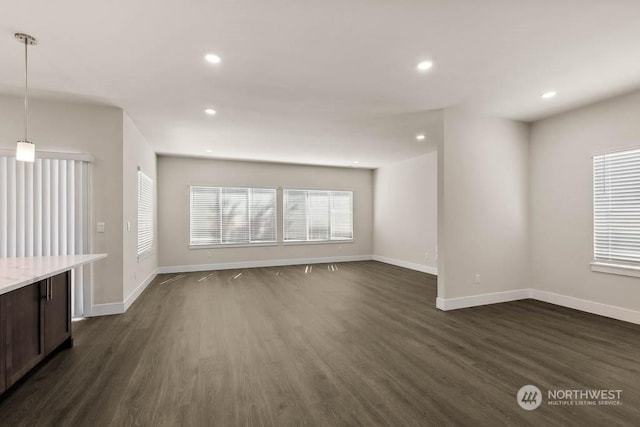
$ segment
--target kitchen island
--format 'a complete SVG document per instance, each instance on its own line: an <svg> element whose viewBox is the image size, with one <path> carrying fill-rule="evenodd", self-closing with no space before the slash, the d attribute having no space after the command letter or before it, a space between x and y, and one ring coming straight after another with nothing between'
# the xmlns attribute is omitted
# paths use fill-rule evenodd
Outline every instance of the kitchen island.
<svg viewBox="0 0 640 427"><path fill-rule="evenodd" d="M107 254L86 254L55 256L0 258L0 394L7 390L47 357L59 348L70 348L73 344L71 322L71 269L105 258Z"/></svg>

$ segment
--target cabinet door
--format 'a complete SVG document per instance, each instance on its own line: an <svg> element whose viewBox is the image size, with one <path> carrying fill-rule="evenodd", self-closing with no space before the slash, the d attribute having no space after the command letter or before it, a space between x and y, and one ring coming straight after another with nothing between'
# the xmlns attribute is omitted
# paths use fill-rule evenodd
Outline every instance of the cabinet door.
<svg viewBox="0 0 640 427"><path fill-rule="evenodd" d="M31 369L44 357L43 328L43 305L40 300L45 297L45 280L16 290L3 295L3 300L5 347L6 387L10 386Z"/></svg>
<svg viewBox="0 0 640 427"><path fill-rule="evenodd" d="M6 312L4 296L0 294L0 394L6 390L6 366L5 361L6 357L5 352L5 341L4 336L6 328L5 323L6 323L5 318Z"/></svg>
<svg viewBox="0 0 640 427"><path fill-rule="evenodd" d="M44 300L44 334L45 354L53 350L66 340L71 337L71 320L70 316L71 310L70 279L70 272L66 272L49 278L48 295Z"/></svg>

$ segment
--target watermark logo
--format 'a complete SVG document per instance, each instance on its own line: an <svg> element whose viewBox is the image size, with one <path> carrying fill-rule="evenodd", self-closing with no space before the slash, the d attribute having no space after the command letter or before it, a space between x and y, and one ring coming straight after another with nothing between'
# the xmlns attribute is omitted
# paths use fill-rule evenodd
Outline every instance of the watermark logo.
<svg viewBox="0 0 640 427"><path fill-rule="evenodd" d="M554 389L548 391L547 404L551 406L618 406L622 405L622 390L616 389Z"/></svg>
<svg viewBox="0 0 640 427"><path fill-rule="evenodd" d="M622 395L623 391L619 389L548 389L546 396L546 405L551 406L618 406L622 405ZM529 411L537 409L543 402L544 396L539 388L533 385L525 385L518 390L517 397L518 405L522 408Z"/></svg>
<svg viewBox="0 0 640 427"><path fill-rule="evenodd" d="M538 408L542 402L542 394L539 388L533 385L526 385L521 387L517 394L517 401L520 407L526 410L534 410Z"/></svg>

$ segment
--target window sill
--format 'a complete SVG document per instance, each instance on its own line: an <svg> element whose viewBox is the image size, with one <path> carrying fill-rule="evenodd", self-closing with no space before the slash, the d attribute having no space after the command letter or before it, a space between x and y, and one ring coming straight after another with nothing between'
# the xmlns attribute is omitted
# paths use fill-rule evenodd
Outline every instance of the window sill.
<svg viewBox="0 0 640 427"><path fill-rule="evenodd" d="M143 253L138 255L137 260L138 264L139 263L145 259L149 258L153 253L153 251L151 250L149 251L143 252Z"/></svg>
<svg viewBox="0 0 640 427"><path fill-rule="evenodd" d="M591 270L595 272L605 273L635 277L640 277L640 266L636 266L621 264L610 263L598 261L592 261L591 264Z"/></svg>
<svg viewBox="0 0 640 427"><path fill-rule="evenodd" d="M206 249L210 249L233 248L238 248L259 247L263 247L278 246L278 242L271 242L267 243L254 243L228 244L206 245L189 245L189 250Z"/></svg>
<svg viewBox="0 0 640 427"><path fill-rule="evenodd" d="M307 245L330 244L354 243L354 239L346 239L344 240L334 240L312 241L294 241L282 242L283 246L300 245Z"/></svg>

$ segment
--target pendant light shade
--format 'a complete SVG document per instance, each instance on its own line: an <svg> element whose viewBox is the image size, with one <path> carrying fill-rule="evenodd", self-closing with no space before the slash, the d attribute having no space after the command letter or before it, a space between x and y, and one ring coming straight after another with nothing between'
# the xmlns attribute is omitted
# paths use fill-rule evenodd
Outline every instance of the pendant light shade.
<svg viewBox="0 0 640 427"><path fill-rule="evenodd" d="M29 162L33 163L35 160L35 146L33 143L26 141L18 141L17 143L16 160L24 162Z"/></svg>
<svg viewBox="0 0 640 427"><path fill-rule="evenodd" d="M28 129L28 45L37 45L37 40L33 37L29 35L21 33L17 33L13 36L22 44L24 44L25 78L24 109L24 139L17 142L16 156L16 160L20 161L33 163L35 160L35 145L28 141L27 135Z"/></svg>

